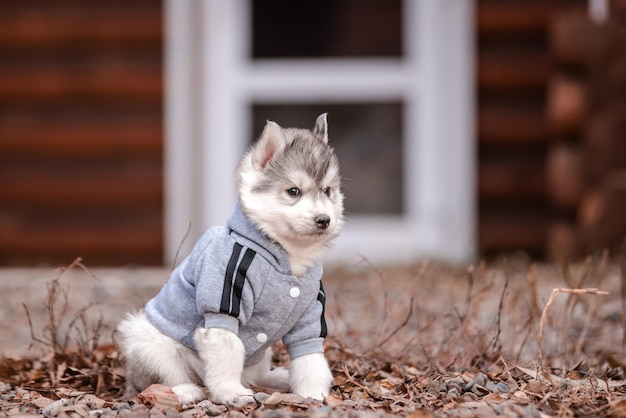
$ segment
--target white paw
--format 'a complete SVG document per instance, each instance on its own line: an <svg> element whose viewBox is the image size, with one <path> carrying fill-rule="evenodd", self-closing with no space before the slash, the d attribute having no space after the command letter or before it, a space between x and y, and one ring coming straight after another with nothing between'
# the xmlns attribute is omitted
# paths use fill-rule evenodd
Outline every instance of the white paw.
<svg viewBox="0 0 626 418"><path fill-rule="evenodd" d="M329 387L325 384L316 384L310 383L312 384L307 384L303 385L296 391L293 392L305 398L310 398L318 400L324 400L325 396L329 395Z"/></svg>
<svg viewBox="0 0 626 418"><path fill-rule="evenodd" d="M232 386L222 386L218 388L210 389L211 395L211 399L213 402L227 405L238 406L250 403L255 402L254 393L251 389L248 389L240 385L234 385Z"/></svg>
<svg viewBox="0 0 626 418"><path fill-rule="evenodd" d="M178 397L180 405L183 406L196 403L197 402L205 399L204 393L202 391L197 385L191 384L180 384L171 388Z"/></svg>
<svg viewBox="0 0 626 418"><path fill-rule="evenodd" d="M304 397L309 397L319 400L323 400L329 393L333 378L326 359L322 353L316 353L297 358L292 361L290 368L290 375L291 389L294 393Z"/></svg>

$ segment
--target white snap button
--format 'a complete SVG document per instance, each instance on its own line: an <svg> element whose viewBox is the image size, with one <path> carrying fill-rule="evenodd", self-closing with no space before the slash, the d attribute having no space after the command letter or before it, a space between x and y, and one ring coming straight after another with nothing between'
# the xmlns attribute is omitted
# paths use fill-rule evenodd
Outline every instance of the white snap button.
<svg viewBox="0 0 626 418"><path fill-rule="evenodd" d="M262 333L258 333L260 334L257 334L256 339L259 343L263 343L267 342L268 338L266 334Z"/></svg>
<svg viewBox="0 0 626 418"><path fill-rule="evenodd" d="M298 287L294 287L292 288L291 288L289 293L292 298L295 298L299 297L300 293L300 289Z"/></svg>

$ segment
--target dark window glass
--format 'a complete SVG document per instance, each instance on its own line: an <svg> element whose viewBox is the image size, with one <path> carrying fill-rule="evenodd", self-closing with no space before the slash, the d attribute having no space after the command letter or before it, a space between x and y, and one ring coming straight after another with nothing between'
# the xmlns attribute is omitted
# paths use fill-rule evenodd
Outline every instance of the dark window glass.
<svg viewBox="0 0 626 418"><path fill-rule="evenodd" d="M338 156L343 176L343 190L346 197L345 207L348 214L373 214L396 215L403 213L402 114L402 103L360 103L356 104L303 105L299 104L257 104L252 107L253 131L250 137L255 139L260 135L267 120L272 120L284 127L295 127L312 129L316 118L321 113L328 112L329 134L329 142L335 149Z"/></svg>
<svg viewBox="0 0 626 418"><path fill-rule="evenodd" d="M402 55L402 0L397 0L251 0L252 14L252 58L313 58L336 57L398 57Z"/></svg>

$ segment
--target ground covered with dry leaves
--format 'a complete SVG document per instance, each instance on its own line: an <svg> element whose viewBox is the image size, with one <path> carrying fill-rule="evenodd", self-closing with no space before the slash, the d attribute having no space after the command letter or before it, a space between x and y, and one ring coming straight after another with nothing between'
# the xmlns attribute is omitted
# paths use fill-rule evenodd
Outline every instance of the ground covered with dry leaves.
<svg viewBox="0 0 626 418"><path fill-rule="evenodd" d="M116 348L112 331L123 310L117 306L113 313L99 308L105 301L73 296L70 286L74 280L97 281L99 286L108 286L105 278L93 279L94 274L77 261L62 272L51 271L44 298L40 302L30 298L19 302L21 314L6 319L2 331L10 334L11 326L27 330L33 347L21 353L6 355L0 360L0 416L45 415L63 417L235 416L274 417L290 416L333 417L372 417L395 415L415 417L568 416L626 416L625 299L624 269L604 254L573 265L534 265L521 258L460 268L425 262L414 266L379 268L364 261L350 268L334 269L326 275L328 337L325 350L335 377L331 394L322 402L257 387L256 402L241 408L229 408L206 401L180 408L170 388L154 385L131 400L123 398L124 376L123 361ZM140 301L127 296L129 308L141 306L157 289L147 289ZM289 362L284 347L276 346L275 360L278 365ZM14 296L5 292L4 304L17 303Z"/></svg>

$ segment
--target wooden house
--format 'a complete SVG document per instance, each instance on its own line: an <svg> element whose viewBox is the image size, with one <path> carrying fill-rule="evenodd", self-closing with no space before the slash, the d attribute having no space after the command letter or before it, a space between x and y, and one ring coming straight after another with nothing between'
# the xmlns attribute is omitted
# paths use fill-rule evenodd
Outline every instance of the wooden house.
<svg viewBox="0 0 626 418"><path fill-rule="evenodd" d="M626 7L623 1L611 0L604 21L594 21L588 1L544 0L399 0L382 3L375 0L318 0L295 10L287 0L221 1L23 0L0 3L0 266L66 264L80 255L88 265L170 265L182 243L183 253L207 225L223 220L234 198L231 168L268 117L285 124L304 124L317 112L330 110L331 137L344 163L351 223L335 251L335 260L351 263L360 256L376 261L407 261L422 256L456 260L520 250L535 256L576 257L607 247L617 251L626 232L626 103L624 99L626 66Z"/></svg>

